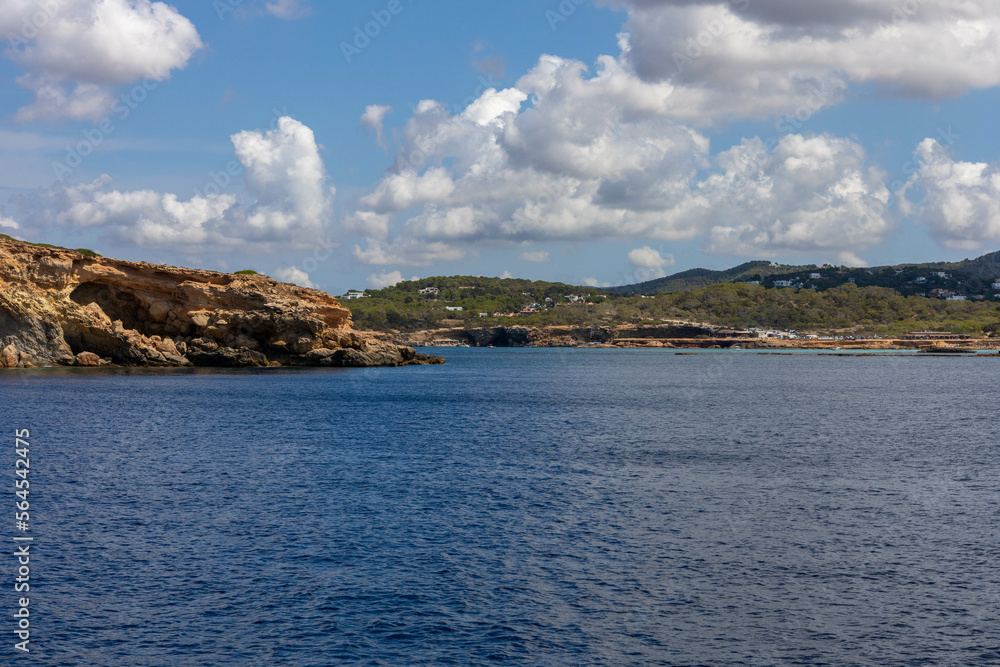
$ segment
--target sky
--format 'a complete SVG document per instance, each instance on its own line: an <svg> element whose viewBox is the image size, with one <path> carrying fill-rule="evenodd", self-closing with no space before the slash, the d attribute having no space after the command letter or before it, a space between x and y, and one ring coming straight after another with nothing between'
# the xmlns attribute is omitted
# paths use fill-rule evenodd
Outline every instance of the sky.
<svg viewBox="0 0 1000 667"><path fill-rule="evenodd" d="M1000 250L1000 6L993 0L723 0L509 0L503 3L414 0L203 0L168 3L143 0L3 0L0 11L0 232L34 242L92 248L107 256L227 271L248 269L336 294L430 276L464 274L519 277L598 286L629 284L696 267L720 269L758 258L793 264L879 265L912 261L958 260Z"/></svg>

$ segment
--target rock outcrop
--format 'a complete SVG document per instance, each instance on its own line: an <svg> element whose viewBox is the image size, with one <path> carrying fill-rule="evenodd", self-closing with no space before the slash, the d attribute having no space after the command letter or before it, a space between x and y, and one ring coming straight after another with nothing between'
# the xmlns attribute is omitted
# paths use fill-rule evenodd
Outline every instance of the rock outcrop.
<svg viewBox="0 0 1000 667"><path fill-rule="evenodd" d="M418 354L412 349L352 329L351 315L335 298L321 291L278 282L261 275L236 275L87 256L76 251L33 245L0 237L0 368L59 365L188 366L253 367L282 366L327 366L358 367L442 363L444 359Z"/></svg>

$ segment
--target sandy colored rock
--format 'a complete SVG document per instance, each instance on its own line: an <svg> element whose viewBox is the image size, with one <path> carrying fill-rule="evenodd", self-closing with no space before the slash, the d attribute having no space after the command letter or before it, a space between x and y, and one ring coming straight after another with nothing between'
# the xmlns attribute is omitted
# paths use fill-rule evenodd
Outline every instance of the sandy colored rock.
<svg viewBox="0 0 1000 667"><path fill-rule="evenodd" d="M97 355L91 352L81 352L76 357L74 365L84 367L97 367L101 365L101 358Z"/></svg>
<svg viewBox="0 0 1000 667"><path fill-rule="evenodd" d="M16 347L11 343L0 352L0 367L5 368L17 368L19 361L19 355Z"/></svg>
<svg viewBox="0 0 1000 667"><path fill-rule="evenodd" d="M328 293L276 281L261 275L233 275L177 267L86 256L77 252L0 238L0 367L15 367L27 358L37 365L75 364L80 360L108 359L121 366L185 366L362 365L394 366L437 362L370 335L353 331L350 312ZM314 349L331 349L331 355L309 355Z"/></svg>

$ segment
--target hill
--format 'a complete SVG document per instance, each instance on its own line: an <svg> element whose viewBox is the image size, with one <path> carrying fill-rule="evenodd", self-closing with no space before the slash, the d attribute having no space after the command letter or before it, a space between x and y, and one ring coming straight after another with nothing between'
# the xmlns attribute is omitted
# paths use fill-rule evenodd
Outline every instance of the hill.
<svg viewBox="0 0 1000 667"><path fill-rule="evenodd" d="M609 288L609 292L624 295L639 295L670 294L717 284L734 282L749 276L765 276L792 272L800 268L812 268L810 267L797 267L773 264L769 261L751 261L729 269L720 271L698 268L685 271L662 278L635 284Z"/></svg>
<svg viewBox="0 0 1000 667"><path fill-rule="evenodd" d="M849 282L864 286L886 287L899 290L903 295L927 295L935 287L956 296L989 296L991 283L1000 278L1000 250L975 259L967 259L957 262L908 263L867 268L853 268L810 265L795 266L774 264L768 261L751 261L726 270L693 269L662 278L635 284L609 288L608 292L624 295L644 295L671 294L718 284L738 282L756 282L773 288L775 282L792 282L794 286L807 287L815 285L817 289L824 290ZM953 274L951 279L936 280L932 273L943 272ZM823 274L823 280L809 279L817 272ZM927 282L913 282L921 277L928 278Z"/></svg>
<svg viewBox="0 0 1000 667"><path fill-rule="evenodd" d="M351 311L357 326L374 330L396 329L411 330L434 328L448 320L478 320L485 324L512 317L524 317L547 312L557 320L556 311L562 312L568 305L579 306L608 297L603 290L566 284L522 279L467 276L432 277L414 281L407 281L379 290L366 290L363 298L347 296L343 301Z"/></svg>

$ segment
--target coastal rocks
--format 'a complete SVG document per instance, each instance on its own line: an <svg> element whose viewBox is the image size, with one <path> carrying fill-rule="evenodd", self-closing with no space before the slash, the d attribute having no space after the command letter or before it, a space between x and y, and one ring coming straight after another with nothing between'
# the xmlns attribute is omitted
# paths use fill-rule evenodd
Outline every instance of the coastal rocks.
<svg viewBox="0 0 1000 667"><path fill-rule="evenodd" d="M262 367L279 365L396 366L440 362L410 350L351 329L351 313L325 292L281 283L260 275L235 275L87 256L75 251L39 246L0 237L0 367L9 368L30 365L100 365L105 358L118 365L178 367L187 366ZM328 355L312 353L318 350L330 351Z"/></svg>
<svg viewBox="0 0 1000 667"><path fill-rule="evenodd" d="M524 347L529 345L529 329L521 327L498 327L493 329L475 329L467 332L473 346L480 347Z"/></svg>
<svg viewBox="0 0 1000 667"><path fill-rule="evenodd" d="M75 366L90 367L97 367L101 365L101 359L98 355L91 352L82 352L76 355L74 364Z"/></svg>
<svg viewBox="0 0 1000 667"><path fill-rule="evenodd" d="M206 367L266 367L271 365L266 356L259 352L244 349L230 348L216 348L211 352L200 349L194 348L188 352L187 359L190 365ZM275 361L274 366L281 365Z"/></svg>
<svg viewBox="0 0 1000 667"><path fill-rule="evenodd" d="M302 358L310 365L337 367L403 366L412 364L419 365L427 365L444 363L443 359L429 355L419 354L409 347L381 344L368 351L346 348L333 350L329 349L318 349L310 351Z"/></svg>
<svg viewBox="0 0 1000 667"><path fill-rule="evenodd" d="M19 364L19 360L20 356L15 346L12 344L0 351L0 368L17 368Z"/></svg>

